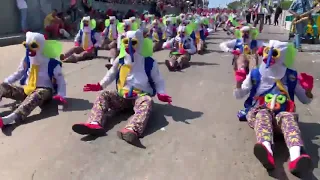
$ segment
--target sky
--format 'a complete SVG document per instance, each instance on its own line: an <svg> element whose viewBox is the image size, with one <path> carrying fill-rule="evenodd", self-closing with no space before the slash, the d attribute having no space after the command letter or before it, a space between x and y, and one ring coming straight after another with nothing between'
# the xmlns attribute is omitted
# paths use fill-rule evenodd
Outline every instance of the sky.
<svg viewBox="0 0 320 180"><path fill-rule="evenodd" d="M226 7L226 3L227 5L228 3L234 1L232 0L209 0L209 8L218 7L219 7L220 4L220 7Z"/></svg>

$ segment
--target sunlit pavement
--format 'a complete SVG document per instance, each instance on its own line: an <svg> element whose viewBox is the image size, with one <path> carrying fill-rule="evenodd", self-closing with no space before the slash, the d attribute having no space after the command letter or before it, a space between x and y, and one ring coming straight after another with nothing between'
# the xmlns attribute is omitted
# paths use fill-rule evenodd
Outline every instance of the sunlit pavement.
<svg viewBox="0 0 320 180"><path fill-rule="evenodd" d="M172 96L173 102L172 106L160 102L155 100L154 110L148 124L145 135L141 142L145 148L137 148L117 138L116 131L124 126L127 115L122 115L108 122L107 129L107 136L95 139L81 136L72 132L71 127L74 123L86 121L87 117L97 93L82 93L82 86L87 83L97 83L106 73L104 66L106 60L102 58L75 64L63 64L68 86L69 106L64 108L59 106L57 111L54 105L48 107L46 111L39 115L40 109L36 110L28 119L27 123L14 128L7 128L4 133L0 135L1 148L0 153L0 179L7 180L114 180L243 180L296 179L288 172L287 163L288 154L284 144L280 142L276 144L275 156L277 160L277 170L269 176L253 155L253 146L255 142L254 133L245 122L239 122L236 117L236 112L242 108L243 101L238 101L233 98L232 91L235 85L231 65L231 55L219 52L218 43L231 38L221 31L210 36L208 42L208 53L202 56L196 55L192 57L192 66L181 72L168 72L164 65L164 61L167 57L168 51L157 52L154 56L160 65L160 69L166 81L166 89L168 94ZM315 165L314 176L307 179L320 178L319 160L320 110L319 91L320 87L319 78L320 59L318 52L304 52L298 54L296 66L299 71L310 73L315 77L314 95L316 97L311 105L307 106L298 103L298 111L300 115L300 125L307 150L312 157ZM24 51L22 45L1 47L0 78L3 79L17 68L19 62L24 56ZM273 26L267 26L260 38L266 40L272 39L287 40L286 31ZM64 42L64 50L72 46L73 42ZM320 45L307 45L306 51ZM1 112L7 113L8 108L1 108ZM99 56L105 56L107 52L99 52ZM0 104L5 104L10 101L5 100ZM108 88L115 89L114 84Z"/></svg>

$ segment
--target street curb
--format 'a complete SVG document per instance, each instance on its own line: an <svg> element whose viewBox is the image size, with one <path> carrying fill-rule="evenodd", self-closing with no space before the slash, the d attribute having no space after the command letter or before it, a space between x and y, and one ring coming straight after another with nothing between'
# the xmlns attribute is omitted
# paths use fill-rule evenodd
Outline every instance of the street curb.
<svg viewBox="0 0 320 180"><path fill-rule="evenodd" d="M12 45L18 44L22 43L25 39L25 34L16 34L18 35L13 35L0 37L0 47L2 47Z"/></svg>

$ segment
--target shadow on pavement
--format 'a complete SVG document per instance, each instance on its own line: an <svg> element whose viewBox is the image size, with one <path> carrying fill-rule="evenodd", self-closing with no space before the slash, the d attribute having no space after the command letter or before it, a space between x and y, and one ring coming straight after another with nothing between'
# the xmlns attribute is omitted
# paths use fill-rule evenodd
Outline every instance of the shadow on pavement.
<svg viewBox="0 0 320 180"><path fill-rule="evenodd" d="M186 124L191 124L186 120L190 120L198 118L202 116L203 112L198 111L194 111L184 108L166 104L154 104L154 110L151 115L148 124L144 133L143 136L147 136L152 134L164 127L165 127L170 123L166 120L165 116L171 116L174 121L178 122L182 122Z"/></svg>
<svg viewBox="0 0 320 180"><path fill-rule="evenodd" d="M312 140L313 140L317 139L320 134L320 124L314 123L309 123L299 122L299 126L302 132L303 141L304 141L307 154L311 157L313 162L314 168L318 168L318 164L319 158L318 153L319 145L313 143ZM289 180L289 179L284 169L289 167L284 167L284 163L288 161L289 159L289 153L283 137L278 135L275 139L274 152L274 156L276 165L276 169L273 171L268 172L271 177L282 180ZM303 179L308 180L318 180L318 178L312 173L310 173Z"/></svg>
<svg viewBox="0 0 320 180"><path fill-rule="evenodd" d="M182 122L186 124L190 124L187 120L195 119L201 117L203 113L198 111L194 111L184 108L171 105L154 103L153 106L153 110L150 117L145 131L142 136L142 137L150 135L155 132L168 125L170 123L166 120L165 116L171 116L173 120L178 122ZM130 117L134 113L133 110L127 111L125 111L119 115L117 115L111 118L109 118L103 122L104 127L107 132L122 121L127 121ZM98 138L99 137L89 135L81 138L82 141L92 141ZM145 149L146 148L140 141L132 145L137 147Z"/></svg>
<svg viewBox="0 0 320 180"><path fill-rule="evenodd" d="M203 62L191 61L190 64L192 66L217 66L221 64L215 63L211 63Z"/></svg>
<svg viewBox="0 0 320 180"><path fill-rule="evenodd" d="M32 123L36 121L43 120L47 119L47 118L59 115L58 104L56 101L53 101L40 107L41 108L41 112L38 114L33 115L29 116L24 120L17 120L14 124L5 126L6 127L2 128L2 132L7 136L12 136L12 132L18 127L21 125L26 124Z"/></svg>
<svg viewBox="0 0 320 180"><path fill-rule="evenodd" d="M67 102L68 102L66 106L65 104L63 107L63 111L82 111L91 109L93 107L93 103L92 103L89 101L84 99L72 98L66 98Z"/></svg>
<svg viewBox="0 0 320 180"><path fill-rule="evenodd" d="M221 64L216 63L210 63L204 62L190 61L189 64L191 66L195 65L196 66L217 66ZM158 62L158 64L163 65L161 64L165 64L165 62ZM187 66L186 68L188 68Z"/></svg>
<svg viewBox="0 0 320 180"><path fill-rule="evenodd" d="M316 123L311 123L299 122L299 126L301 130L302 134L302 136L306 149L307 153L311 156L315 168L319 168L318 166L319 158L318 151L320 146L312 142L312 140L318 140L320 135L320 124Z"/></svg>
<svg viewBox="0 0 320 180"><path fill-rule="evenodd" d="M40 107L41 109L40 113L29 116L24 120L17 120L15 124L5 126L2 130L3 133L7 136L12 136L12 132L18 127L21 125L30 123L41 120L44 120L51 117L59 115L59 102L53 100L46 103ZM82 111L87 110L92 108L93 104L88 101L88 100L73 98L68 98L66 99L68 103L67 105L63 105L63 111ZM14 110L10 111L0 112L1 116L10 114L10 113Z"/></svg>

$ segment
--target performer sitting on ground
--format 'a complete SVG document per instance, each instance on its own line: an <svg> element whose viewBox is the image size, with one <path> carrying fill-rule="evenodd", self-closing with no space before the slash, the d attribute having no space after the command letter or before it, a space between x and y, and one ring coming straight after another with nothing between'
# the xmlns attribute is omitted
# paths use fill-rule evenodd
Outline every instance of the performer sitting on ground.
<svg viewBox="0 0 320 180"><path fill-rule="evenodd" d="M75 38L75 46L68 51L64 54L61 54L60 59L64 62L68 62L75 63L79 61L89 60L93 59L96 55L97 51L97 48L100 47L100 34L94 31L96 24L94 19L90 20L90 19L89 15L88 17L84 17L81 22L80 29L77 34Z"/></svg>
<svg viewBox="0 0 320 180"><path fill-rule="evenodd" d="M195 54L196 52L196 48L194 45L193 39L190 36L190 35L192 31L191 25L186 26L179 26L178 31L178 35L174 38L169 41L168 41L163 44L163 48L170 49L171 49L170 55L169 55L171 59L165 61L167 68L171 71L181 70L182 69L189 66L189 62L191 59L191 55Z"/></svg>
<svg viewBox="0 0 320 180"><path fill-rule="evenodd" d="M252 28L249 26L244 26L239 29L239 26L235 31L235 33L236 39L231 40L224 42L223 41L220 45L221 50L225 52L231 52L234 56L232 61L232 65L233 65L235 69L237 69L235 66L235 62L238 57L240 54L244 54L253 56L257 56L257 53L259 49L263 48L264 44L261 40L256 40L259 34L258 30L256 28ZM254 57L257 59L258 61L258 57ZM258 63L259 62L255 63L258 64Z"/></svg>
<svg viewBox="0 0 320 180"><path fill-rule="evenodd" d="M119 53L117 49L117 40L118 36L117 25L117 20L115 16L110 16L109 19L106 20L105 25L106 27L102 34L103 39L104 39L102 44L101 47L102 49L109 50L110 58L111 58L110 61L112 63Z"/></svg>
<svg viewBox="0 0 320 180"><path fill-rule="evenodd" d="M156 19L155 20L154 19L150 28L150 38L153 39L154 43L154 48L153 46L154 52L159 51L163 48L162 47L164 41L163 37L164 31L164 29L161 23Z"/></svg>
<svg viewBox="0 0 320 180"><path fill-rule="evenodd" d="M312 171L312 162L310 156L306 154L297 120L297 115L295 111L294 95L304 104L310 103L313 97L312 93L313 83L313 77L303 73L298 76L298 72L290 68L293 64L296 52L293 45L286 42L282 42L275 40L271 40L268 46L263 49L263 61L259 68L254 69L247 75L240 68L236 73L236 88L233 95L238 99L242 98L248 94L250 95L245 102L245 109L238 112L238 116L241 121L248 121L249 126L255 130L257 141L254 147L254 153L257 158L267 170L271 170L275 168L275 163L272 148L274 131L283 133L286 144L289 150L290 157L290 161L288 165L291 172L298 177L302 177Z"/></svg>
<svg viewBox="0 0 320 180"><path fill-rule="evenodd" d="M62 46L59 42L50 40L46 41L44 35L39 33L27 32L26 35L26 42L22 43L25 46L26 54L25 58L21 62L17 71L4 80L4 82L0 84L0 99L5 98L12 99L23 102L12 113L4 117L0 117L0 129L5 125L11 124L19 120L25 120L28 115L37 107L42 105L46 102L50 101L52 98L66 104L65 95L66 97L66 85L64 77L62 73L61 62L53 58L58 57L62 50ZM22 87L20 86L13 85L15 82L20 80Z"/></svg>
<svg viewBox="0 0 320 180"><path fill-rule="evenodd" d="M132 24L130 19L124 19L122 23L118 23L117 26L118 37L117 38L117 54L119 54L120 50L121 43L122 39L126 37L126 34L127 32L132 30ZM112 66L114 58L113 60L112 58L110 62L105 64L105 67L108 69L110 69Z"/></svg>
<svg viewBox="0 0 320 180"><path fill-rule="evenodd" d="M84 91L101 91L115 80L116 80L117 91L103 91L97 98L91 111L91 113L87 122L73 125L72 130L79 134L85 135L87 134L100 136L106 134L103 126L113 114L134 108L135 113L129 120L128 124L118 132L118 137L130 143L134 143L142 134L145 128L152 109L152 97L156 95L160 101L171 103L171 97L165 94L164 81L160 74L157 62L151 57L152 53L152 41L148 38L144 38L142 31L138 30L139 31L128 31L122 41L120 56L113 62L113 65L104 78L98 84L88 84L84 86ZM145 70L145 73L140 72Z"/></svg>

